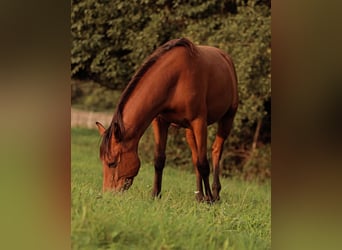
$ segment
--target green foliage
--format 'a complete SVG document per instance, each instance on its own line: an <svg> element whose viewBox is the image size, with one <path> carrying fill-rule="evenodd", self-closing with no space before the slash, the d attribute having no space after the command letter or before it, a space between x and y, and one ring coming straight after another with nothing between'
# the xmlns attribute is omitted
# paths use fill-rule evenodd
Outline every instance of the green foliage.
<svg viewBox="0 0 342 250"><path fill-rule="evenodd" d="M99 85L92 82L85 82L73 81L71 85L72 91L71 102L74 107L83 109L91 111L106 111L108 110L113 111L115 107L116 102L120 96L120 92L109 89L103 86L99 86Z"/></svg>
<svg viewBox="0 0 342 250"><path fill-rule="evenodd" d="M239 84L239 97L240 101L232 132L230 138L230 151L238 150L250 150L255 132L256 125L259 120L263 120L259 138L269 138L262 143L270 143L270 126L265 122L270 120L270 108L265 108L271 100L271 0L193 0L189 1L171 0L160 0L156 1L146 0L127 1L115 0L73 0L72 4L71 27L72 38L71 61L72 78L79 80L92 80L105 87L121 91L129 81L134 72L141 64L144 59L156 48L168 40L185 36L197 44L204 44L218 47L230 54L235 63ZM99 110L108 108L113 110L113 93L102 89L97 86L91 92L83 91L88 97L80 97L73 103L82 104L86 109ZM183 134L175 132L174 144L182 145L179 153L185 152L186 145L182 143ZM216 131L212 126L208 135L212 142ZM246 162L250 159L236 156L236 162ZM78 96L82 96L79 92L83 88L78 87Z"/></svg>
<svg viewBox="0 0 342 250"><path fill-rule="evenodd" d="M143 162L140 170L131 188L123 194L117 194L114 198L112 194L101 194L102 176L102 169L98 154L99 135L96 130L78 129L71 129L71 196L71 233L72 249L214 249L271 249L271 202L270 183L258 184L254 182L244 182L234 179L222 179L221 201L211 206L205 203L201 204L196 201L193 191L195 190L195 174L171 168L165 168L163 182L162 199L153 201L150 196L154 167Z"/></svg>

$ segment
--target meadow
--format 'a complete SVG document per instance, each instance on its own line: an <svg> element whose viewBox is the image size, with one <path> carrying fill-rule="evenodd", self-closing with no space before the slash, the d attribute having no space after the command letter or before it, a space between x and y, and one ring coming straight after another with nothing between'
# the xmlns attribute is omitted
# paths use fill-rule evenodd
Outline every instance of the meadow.
<svg viewBox="0 0 342 250"><path fill-rule="evenodd" d="M206 249L210 250L227 249L237 250L252 249L271 249L271 188L270 181L261 184L253 181L246 182L236 178L221 178L222 189L220 201L212 205L204 203L198 203L195 199L195 177L190 164L187 169L171 167L172 163L167 161L164 172L162 192L162 198L154 200L150 195L154 171L152 163L143 161L139 173L135 179L132 187L126 193L114 195L101 193L102 181L102 166L98 157L99 151L100 138L96 130L77 128L72 128L71 133L71 205L71 231L72 249L156 249L160 250L175 249Z"/></svg>

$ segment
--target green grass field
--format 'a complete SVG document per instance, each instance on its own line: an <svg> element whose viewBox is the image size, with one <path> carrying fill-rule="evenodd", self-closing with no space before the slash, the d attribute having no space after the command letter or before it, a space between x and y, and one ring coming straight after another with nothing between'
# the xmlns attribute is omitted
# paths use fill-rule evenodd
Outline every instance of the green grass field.
<svg viewBox="0 0 342 250"><path fill-rule="evenodd" d="M196 202L195 197L195 175L189 171L184 171L167 166L164 171L162 198L158 200L153 200L150 195L153 178L153 166L149 163L142 162L141 169L132 186L127 192L114 196L110 194L101 195L102 175L102 168L98 155L100 138L96 130L72 128L72 167L71 192L72 198L71 217L72 249L156 249L160 250L173 249L210 249L214 250L223 249L271 249L271 187L269 182L262 184L241 181L237 179L221 179L222 188L221 195L221 201L212 205Z"/></svg>

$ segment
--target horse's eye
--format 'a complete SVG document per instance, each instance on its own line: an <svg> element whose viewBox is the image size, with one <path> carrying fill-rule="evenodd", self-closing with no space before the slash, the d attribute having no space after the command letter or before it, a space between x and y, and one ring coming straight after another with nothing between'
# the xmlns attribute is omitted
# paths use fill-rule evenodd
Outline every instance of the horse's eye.
<svg viewBox="0 0 342 250"><path fill-rule="evenodd" d="M108 166L109 168L113 168L117 167L118 162L117 164L117 162L112 162L107 164L109 165Z"/></svg>

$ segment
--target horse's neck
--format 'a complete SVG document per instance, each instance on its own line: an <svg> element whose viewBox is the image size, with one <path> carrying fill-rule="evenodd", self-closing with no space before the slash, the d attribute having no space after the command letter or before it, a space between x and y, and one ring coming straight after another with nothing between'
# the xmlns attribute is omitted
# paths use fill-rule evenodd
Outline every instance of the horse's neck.
<svg viewBox="0 0 342 250"><path fill-rule="evenodd" d="M142 82L137 84L142 86L137 86L126 102L123 109L123 121L125 129L125 137L128 139L137 140L137 143L152 121L155 118L162 108L165 101L165 96L160 90L160 85L155 82Z"/></svg>

